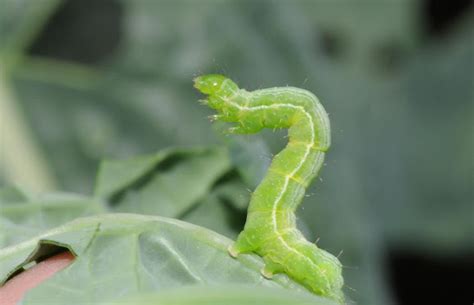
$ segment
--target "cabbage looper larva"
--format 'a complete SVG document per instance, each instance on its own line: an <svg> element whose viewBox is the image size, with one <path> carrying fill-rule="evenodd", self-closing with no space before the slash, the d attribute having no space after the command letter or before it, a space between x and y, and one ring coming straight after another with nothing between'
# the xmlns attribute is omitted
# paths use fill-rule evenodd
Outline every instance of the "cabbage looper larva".
<svg viewBox="0 0 474 305"><path fill-rule="evenodd" d="M234 245L229 248L229 253L235 257L239 254L253 252L263 257L265 264L262 274L268 278L277 273L285 273L316 294L344 303L344 296L342 292L343 281L340 262L337 258L306 240L295 224L295 210L302 200L306 188L317 174L323 163L325 153L330 145L330 127L327 114L315 95L308 91L292 87L281 87L258 90L250 92L240 88L231 80L221 75L206 75L195 78L194 82L196 89L209 96L203 102L218 112L213 119L237 124L228 131L232 133L255 133L264 128L289 128L289 141L287 146L275 156L266 175L251 197L245 226Z"/></svg>

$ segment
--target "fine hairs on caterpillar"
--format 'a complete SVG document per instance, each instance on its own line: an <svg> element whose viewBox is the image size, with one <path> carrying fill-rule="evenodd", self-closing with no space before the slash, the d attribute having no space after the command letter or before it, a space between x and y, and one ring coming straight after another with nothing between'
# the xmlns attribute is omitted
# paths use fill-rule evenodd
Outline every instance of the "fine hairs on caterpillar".
<svg viewBox="0 0 474 305"><path fill-rule="evenodd" d="M242 253L256 253L264 259L265 265L261 273L267 278L271 278L274 273L285 273L314 293L344 304L342 269L339 259L306 240L296 226L295 210L304 197L305 190L318 173L323 163L325 153L330 145L330 128L327 114L315 95L308 91L292 87L281 87L258 90L250 92L240 88L231 80L221 75L204 75L194 79L194 86L208 97L203 102L218 112L212 119L235 123L237 125L229 129L230 133L253 134L264 128L288 128L289 141L287 146L274 157L266 175L251 197L245 227L229 250L230 255L236 257Z"/></svg>

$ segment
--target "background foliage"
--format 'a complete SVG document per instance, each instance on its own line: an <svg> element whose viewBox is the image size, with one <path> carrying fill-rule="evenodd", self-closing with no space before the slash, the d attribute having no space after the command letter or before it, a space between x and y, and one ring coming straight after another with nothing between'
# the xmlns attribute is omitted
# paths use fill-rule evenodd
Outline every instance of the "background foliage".
<svg viewBox="0 0 474 305"><path fill-rule="evenodd" d="M447 293L453 273L462 282L474 268L472 258L474 240L472 176L474 163L473 122L473 11L467 0L449 6L430 1L196 1L118 1L1 0L0 21L0 177L5 185L13 184L38 192L61 190L83 194L84 199L55 197L54 201L85 203L74 212L75 217L92 214L87 208L91 201L104 201L107 210L147 213L184 219L234 238L243 222L248 195L264 172L271 158L285 143L284 132L234 138L221 136L222 125L211 126L205 118L210 112L196 102L199 97L190 84L193 77L202 73L221 72L236 80L243 88L254 89L287 84L306 88L318 94L331 117L333 144L320 180L314 183L300 211L301 227L311 241L321 236L319 245L335 254L344 249L342 259L350 298L361 304L388 304L394 300L402 304L428 303L427 294L451 304L474 300L468 286L450 285L457 293ZM13 224L27 223L24 235L35 221L12 220L12 214L2 213ZM94 190L95 174L102 159L114 160L102 164ZM199 148L159 151L172 146ZM51 201L31 194L31 201ZM8 188L8 197L22 192Z"/></svg>

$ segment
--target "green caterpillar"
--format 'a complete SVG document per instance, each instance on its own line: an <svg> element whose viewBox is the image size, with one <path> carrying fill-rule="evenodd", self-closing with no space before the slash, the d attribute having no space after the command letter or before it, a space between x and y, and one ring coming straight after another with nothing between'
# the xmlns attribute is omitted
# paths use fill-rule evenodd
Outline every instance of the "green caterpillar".
<svg viewBox="0 0 474 305"><path fill-rule="evenodd" d="M340 262L337 258L306 240L296 226L295 210L304 197L305 190L318 173L323 163L325 153L330 145L330 128L328 116L316 97L309 91L292 87L281 87L258 90L250 92L239 88L233 81L221 75L206 75L195 78L194 87L208 96L203 102L218 112L212 119L236 123L235 127L230 128L229 132L249 134L257 132L264 128L289 128L289 144L275 156L266 175L251 197L245 228L239 235L234 245L229 248L229 253L234 257L241 253L255 252L263 258L266 264L261 273L268 279L275 273L284 273L300 283L316 294L344 303L344 296L342 292L343 280Z"/></svg>

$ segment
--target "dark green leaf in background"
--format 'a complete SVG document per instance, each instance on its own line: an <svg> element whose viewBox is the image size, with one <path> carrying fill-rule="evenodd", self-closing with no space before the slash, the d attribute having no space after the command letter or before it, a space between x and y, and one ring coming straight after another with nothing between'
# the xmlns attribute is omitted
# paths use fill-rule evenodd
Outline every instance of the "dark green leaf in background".
<svg viewBox="0 0 474 305"><path fill-rule="evenodd" d="M57 193L39 196L35 198L29 198L15 189L0 189L0 248L16 244L25 240L32 238L45 231L77 218L101 213L105 212L105 208L100 201L80 195L61 193Z"/></svg>
<svg viewBox="0 0 474 305"><path fill-rule="evenodd" d="M169 149L160 152L155 155L103 162L98 175L95 192L97 196L108 202L109 210L117 212L130 212L178 218L213 229L229 237L235 237L242 227L246 215L245 211L248 203L249 193L239 174L232 168L226 150L220 148L208 149Z"/></svg>
<svg viewBox="0 0 474 305"><path fill-rule="evenodd" d="M126 161L105 161L99 172L96 191L96 195L108 199L113 210L123 212L133 212L171 217L178 217L191 208L192 204L206 195L217 180L230 170L230 164L225 150L221 149L188 151L170 150L159 153L155 156L143 157Z"/></svg>

